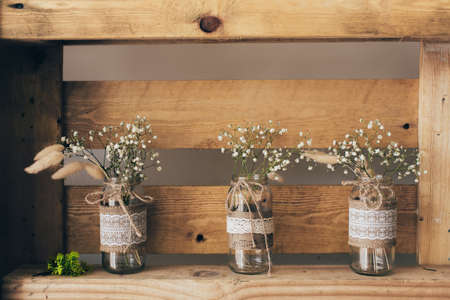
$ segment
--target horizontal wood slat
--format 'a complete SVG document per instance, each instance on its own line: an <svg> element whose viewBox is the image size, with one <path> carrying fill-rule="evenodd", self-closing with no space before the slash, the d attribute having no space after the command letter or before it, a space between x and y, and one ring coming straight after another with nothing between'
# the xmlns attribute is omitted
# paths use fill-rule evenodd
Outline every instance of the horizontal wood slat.
<svg viewBox="0 0 450 300"><path fill-rule="evenodd" d="M226 186L146 186L145 193L154 197L155 201L148 210L149 216L147 249L149 253L197 253L206 254L227 252L227 235L225 231L225 211L224 204L227 191ZM348 252L347 240L348 210L347 198L352 187L344 186L273 186L275 228L275 253L343 253ZM66 187L66 231L68 250L75 250L85 253L95 253L99 251L99 226L98 207L84 203L84 195L100 188L92 187ZM402 253L414 253L416 245L416 186L405 185L394 187L399 203L398 251Z"/></svg>
<svg viewBox="0 0 450 300"><path fill-rule="evenodd" d="M122 121L132 120L136 114L146 115L150 118L158 137L157 146L161 148L218 148L217 137L220 130L225 128L230 123L243 123L247 120L265 122L270 119L281 122L289 131L282 143L295 148L298 142L298 130L311 131L314 147L328 147L333 139L343 137L350 129L359 126L359 118L382 120L397 141L409 147L417 147L418 80L413 79L405 80L293 80L191 81L123 81L101 82L65 82L64 120L67 131L75 129L84 134L90 129L107 125L118 124Z"/></svg>
<svg viewBox="0 0 450 300"><path fill-rule="evenodd" d="M30 275L43 271L36 266L20 268L3 279L3 299L82 299L86 300L107 299L186 299L204 300L209 299L237 300L252 299L335 299L339 300L358 299L369 299L373 300L384 299L394 300L417 299L447 299L450 292L450 267L439 266L430 271L420 267L398 267L390 276L378 277L361 276L352 272L348 266L275 266L271 277L264 275L242 275L231 272L227 266L210 265L194 266L173 266L151 267L137 274L125 276L118 276L97 268L88 274L80 277L65 277L48 276L34 277Z"/></svg>
<svg viewBox="0 0 450 300"><path fill-rule="evenodd" d="M0 2L0 38L39 40L112 40L203 41L281 40L312 39L360 39L375 38L418 39L423 38L448 39L448 31L450 27L450 11L447 0L406 0L372 1L349 0L343 1L293 1L281 2L276 0L218 1L183 0L179 1L155 0L127 1L85 0L5 0Z"/></svg>

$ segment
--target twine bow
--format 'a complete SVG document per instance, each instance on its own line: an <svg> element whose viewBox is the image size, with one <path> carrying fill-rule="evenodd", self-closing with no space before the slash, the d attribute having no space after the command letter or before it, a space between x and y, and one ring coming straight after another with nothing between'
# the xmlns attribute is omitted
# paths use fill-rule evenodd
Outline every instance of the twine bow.
<svg viewBox="0 0 450 300"><path fill-rule="evenodd" d="M124 212L127 216L133 229L134 229L138 237L142 237L142 234L135 224L123 200L122 195L122 187L127 191L133 196L137 199L144 203L151 203L154 199L150 196L141 196L134 191L130 190L130 187L126 184L122 184L114 183L106 183L107 186L108 184L111 188L104 191L100 192L99 191L90 193L85 196L85 201L89 204L97 204L106 200L113 200L117 201Z"/></svg>
<svg viewBox="0 0 450 300"><path fill-rule="evenodd" d="M351 181L342 181L342 185L353 185L359 187L359 195L360 199L368 209L372 209L377 210L382 206L384 198L385 198L381 190L387 190L391 193L388 199L393 198L394 194L393 190L389 187L383 186L383 177L379 175L374 177L362 176L357 180ZM375 198L373 196L375 192ZM375 201L372 200L375 199Z"/></svg>
<svg viewBox="0 0 450 300"><path fill-rule="evenodd" d="M248 191L252 200L255 204L256 209L259 216L262 220L264 220L263 216L259 208L257 201L261 201L262 196L264 188L264 185L254 181L249 181L244 177L239 177L238 179L232 186L228 193L225 204L227 211L230 211L233 206L238 206L239 204L237 199L236 194L242 194L243 191ZM263 222L263 226L265 245L268 257L268 265L269 263L268 275L271 276L272 263L268 243L268 239L265 227ZM253 219L251 211L250 205L246 197L242 197L248 209L250 217L251 231L252 243L253 247L256 247L254 236L254 228ZM255 186L257 190L255 193Z"/></svg>

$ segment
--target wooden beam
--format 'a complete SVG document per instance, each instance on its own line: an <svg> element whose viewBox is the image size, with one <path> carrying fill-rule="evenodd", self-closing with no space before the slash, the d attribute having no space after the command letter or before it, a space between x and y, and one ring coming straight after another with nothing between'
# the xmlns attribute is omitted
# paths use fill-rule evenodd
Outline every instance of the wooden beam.
<svg viewBox="0 0 450 300"><path fill-rule="evenodd" d="M288 128L288 134L283 140L283 145L294 147L299 143L298 130L310 131L313 138L313 147L327 148L335 138L342 137L353 128L360 126L359 119L380 119L392 132L393 137L402 144L408 147L417 147L417 125L418 81L414 79L404 80L258 80L198 81L119 81L97 82L65 82L65 104L64 111L65 128L69 131L76 128L82 134L93 128L100 128L106 125L118 124L122 121L133 120L136 114L145 115L150 118L155 132L158 136L157 148L220 148L216 136L230 123L242 123L247 120L265 122L269 120L280 121L282 126Z"/></svg>
<svg viewBox="0 0 450 300"><path fill-rule="evenodd" d="M19 1L5 0L0 2L0 38L8 39L39 40L136 40L167 41L248 41L261 40L270 41L310 39L314 40L331 39L415 39L430 38L447 40L450 26L450 11L447 0L408 0L370 1L348 0L344 2L335 0L327 1L290 1L281 3L277 0L219 1L182 0L174 2L162 0L123 1L91 0L25 0Z"/></svg>
<svg viewBox="0 0 450 300"><path fill-rule="evenodd" d="M147 249L148 253L196 253L201 254L228 253L224 203L228 187L222 186L145 186L145 193L154 197L155 201L149 208L148 236ZM272 186L274 205L273 210L275 221L275 253L344 253L350 251L347 244L348 226L348 196L352 187L340 186L313 185L313 186ZM67 215L67 244L69 250L75 250L85 253L97 253L99 248L99 224L98 207L86 204L83 198L87 193L99 189L95 187L66 187ZM416 242L416 186L395 186L396 193L399 203L398 251L402 253L414 253Z"/></svg>
<svg viewBox="0 0 450 300"><path fill-rule="evenodd" d="M50 180L47 174L33 176L25 174L23 168L32 163L34 154L44 146L55 141L61 135L62 99L61 71L62 55L62 48L61 44L30 46L32 45L2 43L0 47L0 139L2 143L0 154L2 192L1 203L1 247L2 251L1 258L6 265L0 269L5 272L18 264L43 262L57 251L62 249L63 236L62 207L63 183Z"/></svg>
<svg viewBox="0 0 450 300"><path fill-rule="evenodd" d="M377 300L382 299L398 300L411 299L447 299L450 294L450 267L438 267L433 273L418 267L398 267L392 275L383 277L373 277L363 276L353 273L348 266L275 266L271 277L264 275L241 275L233 273L225 266L197 266L175 266L151 267L138 274L123 276L114 275L98 268L86 275L78 277L63 277L49 276L32 278L30 275L43 270L35 267L22 268L7 276L3 283L3 299L70 299L77 298L91 300L102 298L115 299L222 299L226 300L259 299L369 299Z"/></svg>
<svg viewBox="0 0 450 300"><path fill-rule="evenodd" d="M422 177L419 186L419 206L418 251L418 259L420 264L450 264L450 221L449 217L450 211L450 89L450 44L442 44L426 43L422 45L420 71L419 133L419 146L424 155L422 166L422 171L427 170L428 174Z"/></svg>

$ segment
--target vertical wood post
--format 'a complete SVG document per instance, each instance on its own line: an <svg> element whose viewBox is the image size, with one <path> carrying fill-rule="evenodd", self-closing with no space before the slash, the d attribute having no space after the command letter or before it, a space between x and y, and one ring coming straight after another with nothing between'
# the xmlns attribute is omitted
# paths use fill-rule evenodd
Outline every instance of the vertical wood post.
<svg viewBox="0 0 450 300"><path fill-rule="evenodd" d="M449 217L450 211L450 95L450 43L422 43L421 51L420 73L419 126L419 148L424 154L421 167L422 171L427 170L427 174L422 176L419 184L418 223L418 236L417 244L418 263L423 264L449 264L450 244L450 221Z"/></svg>
<svg viewBox="0 0 450 300"><path fill-rule="evenodd" d="M9 42L0 42L0 177L1 181L0 238L0 263L2 274L20 264L45 262L48 257L63 249L63 198L63 183L52 181L48 174L30 175L24 173L24 168L31 163L36 152L45 145L56 142L61 133L62 99L62 83L61 78L62 48L61 44L40 44L34 45Z"/></svg>

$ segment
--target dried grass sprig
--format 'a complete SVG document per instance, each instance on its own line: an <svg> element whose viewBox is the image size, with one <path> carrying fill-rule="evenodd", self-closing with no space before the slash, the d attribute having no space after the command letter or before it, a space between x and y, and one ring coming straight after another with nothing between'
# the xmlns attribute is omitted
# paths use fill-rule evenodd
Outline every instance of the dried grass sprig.
<svg viewBox="0 0 450 300"><path fill-rule="evenodd" d="M334 165L338 163L339 161L338 156L329 154L321 151L316 150L310 151L306 150L304 153L304 156L318 163L330 165Z"/></svg>
<svg viewBox="0 0 450 300"><path fill-rule="evenodd" d="M66 165L62 168L60 169L51 176L52 179L56 180L63 179L69 176L84 170L86 171L88 175L95 179L103 180L105 177L103 171L97 166L91 163L83 162L73 162Z"/></svg>
<svg viewBox="0 0 450 300"><path fill-rule="evenodd" d="M74 162L67 164L61 168L52 175L51 178L55 180L63 179L80 171L84 169L84 163L80 162Z"/></svg>
<svg viewBox="0 0 450 300"><path fill-rule="evenodd" d="M284 182L284 178L282 176L275 172L271 172L267 174L268 179L272 180L273 181L280 182L280 183Z"/></svg>
<svg viewBox="0 0 450 300"><path fill-rule="evenodd" d="M53 167L59 165L64 158L64 154L62 152L54 151L49 153L45 156L36 161L30 166L26 168L25 169L25 173L26 172L30 174L36 174L51 167Z"/></svg>
<svg viewBox="0 0 450 300"><path fill-rule="evenodd" d="M54 144L44 148L39 152L35 155L34 160L35 161L39 160L48 155L49 153L54 152L61 152L64 150L64 146L60 144Z"/></svg>
<svg viewBox="0 0 450 300"><path fill-rule="evenodd" d="M105 175L102 169L99 167L95 165L89 163L85 163L85 164L84 168L88 175L90 175L92 178L100 180L104 180L105 179Z"/></svg>

